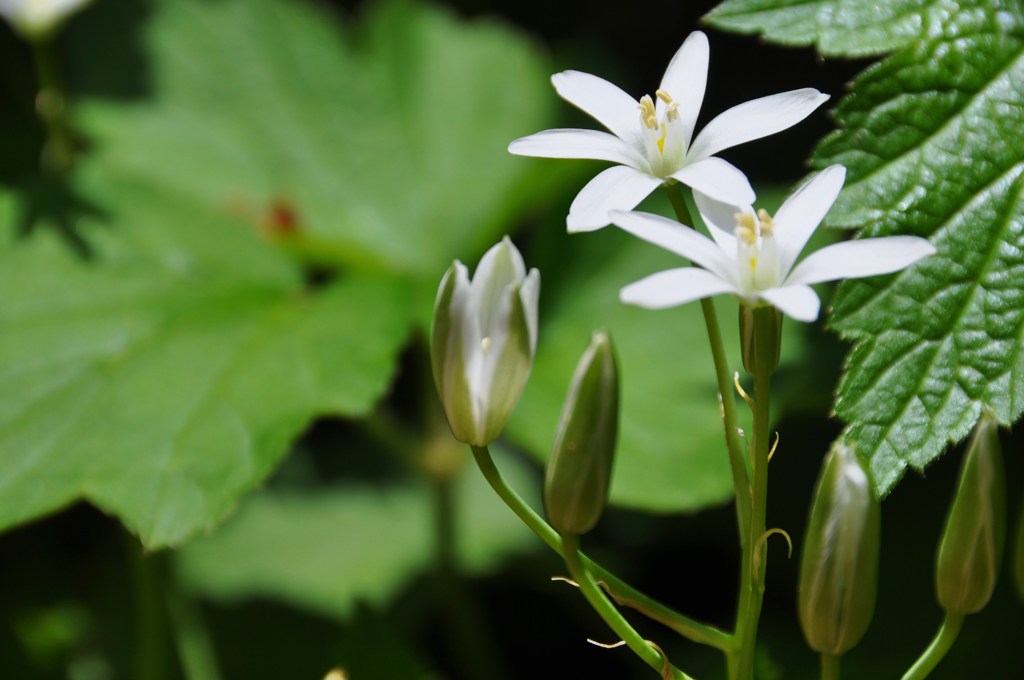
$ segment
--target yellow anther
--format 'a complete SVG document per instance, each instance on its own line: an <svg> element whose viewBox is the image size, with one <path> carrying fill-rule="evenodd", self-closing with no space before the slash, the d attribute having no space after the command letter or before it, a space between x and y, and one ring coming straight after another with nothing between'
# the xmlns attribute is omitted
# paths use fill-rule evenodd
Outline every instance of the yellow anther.
<svg viewBox="0 0 1024 680"><path fill-rule="evenodd" d="M738 227L744 228L751 231L756 235L758 226L753 213L749 212L738 212L733 215Z"/></svg>
<svg viewBox="0 0 1024 680"><path fill-rule="evenodd" d="M678 102L674 102L668 105L666 112L666 119L670 121L674 120L678 118Z"/></svg>
<svg viewBox="0 0 1024 680"><path fill-rule="evenodd" d="M657 129L658 125L656 111L653 101L649 95L644 95L639 102L639 108L641 112L641 119L647 128L653 129Z"/></svg>
<svg viewBox="0 0 1024 680"><path fill-rule="evenodd" d="M656 92L656 96L660 99L667 104L673 104L673 99L665 90L659 89Z"/></svg>
<svg viewBox="0 0 1024 680"><path fill-rule="evenodd" d="M760 231L762 236L771 236L773 231L774 223L772 218L764 208L758 210L758 218L760 222Z"/></svg>
<svg viewBox="0 0 1024 680"><path fill-rule="evenodd" d="M491 339L488 335L481 340L481 351L486 354L491 344Z"/></svg>

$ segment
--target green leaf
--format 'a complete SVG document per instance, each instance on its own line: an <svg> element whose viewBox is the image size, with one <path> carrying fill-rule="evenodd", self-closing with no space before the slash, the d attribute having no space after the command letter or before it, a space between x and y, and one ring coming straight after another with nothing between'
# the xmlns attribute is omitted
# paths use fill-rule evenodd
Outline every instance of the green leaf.
<svg viewBox="0 0 1024 680"><path fill-rule="evenodd" d="M210 527L271 471L290 443L317 413L356 415L366 412L385 389L410 319L407 289L402 283L369 276L349 277L315 295L308 294L284 261L246 278L182 260L177 271L145 258L113 257L101 266L81 263L59 244L40 239L0 254L0 430L0 526L10 527L83 498L122 519L149 547L177 543L199 529ZM211 227L207 238L230 252L244 252L252 235L234 225ZM359 333L338 333L338 319L359 319Z"/></svg>
<svg viewBox="0 0 1024 680"><path fill-rule="evenodd" d="M400 2L384 5L358 25L343 28L333 15L306 3L265 0L109 2L98 4L69 27L70 73L84 97L73 109L90 147L66 185L47 186L23 198L20 213L0 195L1 228L12 231L27 219L33 235L0 243L0 530L85 499L119 518L151 548L176 543L214 525L273 470L296 436L318 415L364 415L386 390L399 352L440 271L453 258L489 245L534 190L550 191L504 152L508 139L544 126L550 95L544 66L520 37L483 21L466 26L442 12ZM311 289L290 249L344 273L325 287ZM125 99L125 63L143 65L144 88ZM71 233L94 254L81 261L54 235ZM110 54L132 55L132 61L111 63Z"/></svg>
<svg viewBox="0 0 1024 680"><path fill-rule="evenodd" d="M277 491L254 494L242 506L239 513L213 536L192 542L178 554L178 565L185 584L200 595L223 601L259 597L281 600L337 618L348 618L357 602L385 605L418 574L436 564L435 498L431 487L420 481L374 488L352 485L314 492ZM455 489L456 527L460 564L468 574L482 574L494 569L511 554L540 546L540 542L497 497L471 462L460 472ZM540 481L521 463L508 456L497 456L504 478L536 507Z"/></svg>
<svg viewBox="0 0 1024 680"><path fill-rule="evenodd" d="M913 234L929 238L940 252L899 275L843 283L837 291L831 323L844 337L855 339L834 409L848 424L843 436L870 457L875 481L882 494L893 488L908 466L921 471L952 442L961 441L970 431L987 405L1005 426L1017 420L1024 409L1024 116L1024 12L1019 3L978 0L956 4L939 2L923 5L916 38L900 51L862 74L837 109L838 131L824 140L814 154L816 166L842 162L849 170L847 184L829 216L831 225L859 229L862 236ZM829 38L821 32L815 38L824 46ZM860 37L847 30L849 42Z"/></svg>
<svg viewBox="0 0 1024 680"><path fill-rule="evenodd" d="M557 291L548 290L542 295L544 313L533 374L506 433L543 459L549 455L575 363L586 347L593 330L606 327L615 339L620 359L621 410L618 447L609 500L620 506L658 512L694 510L730 499L733 490L719 407L717 384L703 315L697 304L656 312L622 304L618 298L620 288L656 271L681 266L681 259L610 228L596 235L572 237L575 261L588 264L567 272ZM732 370L742 370L739 353L738 306L732 298L719 297L715 302ZM801 346L796 324L785 324L784 360L799 353ZM746 416L743 402L739 401L741 417Z"/></svg>
<svg viewBox="0 0 1024 680"><path fill-rule="evenodd" d="M882 54L911 43L932 31L938 30L951 15L970 12L972 6L983 5L985 0L964 1L948 0L889 0L880 3L874 0L726 0L706 16L705 20L714 27L739 33L755 33L774 43L793 46L816 45L823 55L861 57Z"/></svg>
<svg viewBox="0 0 1024 680"><path fill-rule="evenodd" d="M175 1L151 2L141 35L154 95L138 103L92 97L75 110L107 167L151 180L168 191L232 211L264 226L283 210L295 224L292 245L311 258L333 266L412 273L434 284L454 257L472 258L494 243L539 192L552 191L534 166L506 153L509 140L544 127L556 103L548 81L549 68L521 37L488 21L460 22L440 10L400 1L379 3L358 22L343 22L334 14L311 3L273 0ZM71 35L76 78L85 94L102 89L110 65L94 55L101 41L131 54L121 15L133 15L137 2L110 0L82 17Z"/></svg>

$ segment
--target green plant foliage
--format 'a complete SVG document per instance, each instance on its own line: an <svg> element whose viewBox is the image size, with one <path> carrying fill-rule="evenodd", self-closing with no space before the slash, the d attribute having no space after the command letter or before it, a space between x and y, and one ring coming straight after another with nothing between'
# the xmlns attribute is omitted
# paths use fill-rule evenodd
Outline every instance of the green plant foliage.
<svg viewBox="0 0 1024 680"><path fill-rule="evenodd" d="M83 14L66 37L73 50L66 67L82 98L75 103L76 124L89 144L70 178L0 200L0 528L8 528L84 498L119 518L151 548L180 543L197 531L210 528L273 470L294 439L317 415L364 415L387 390L399 353L417 317L428 315L436 277L453 257L471 255L497 238L529 191L549 190L503 152L508 139L546 124L548 70L521 38L487 23L463 25L442 12L399 2L383 5L351 29L306 3L265 0L133 2L109 0ZM124 68L110 69L110 55L135 50L145 88L121 92ZM328 268L327 282L307 283L309 261ZM68 241L92 253L86 258L74 253Z"/></svg>
<svg viewBox="0 0 1024 680"><path fill-rule="evenodd" d="M961 441L971 430L985 405L993 410L1002 424L1014 423L1024 408L1024 119L1020 114L1024 103L1024 11L1018 3L993 1L930 6L915 41L860 76L836 111L840 129L821 143L813 161L820 166L840 162L849 167L849 181L828 219L834 227L861 228L863 236L914 234L930 238L940 252L902 275L845 283L838 289L832 323L844 336L856 340L836 402L836 413L848 423L844 436L871 458L873 475L881 493L892 489L908 465L921 471L952 441Z"/></svg>
<svg viewBox="0 0 1024 680"><path fill-rule="evenodd" d="M268 491L250 496L236 515L212 537L194 540L178 554L178 567L186 586L200 594L223 601L262 597L288 602L344 620L357 603L385 606L413 577L437 563L436 531L433 524L435 497L427 483L406 483L379 487L347 486L313 492ZM511 554L539 547L537 539L494 493L471 461L461 472L455 488L456 527L461 564L467 573L478 574L492 570ZM508 456L496 456L504 477L537 509L539 481L521 461Z"/></svg>
<svg viewBox="0 0 1024 680"><path fill-rule="evenodd" d="M985 0L958 2L954 0L888 0L884 2L869 0L727 0L707 15L705 19L715 27L740 33L756 33L775 43L794 46L816 45L822 54L849 57L878 55L901 47L942 26L946 19L966 7L983 4Z"/></svg>

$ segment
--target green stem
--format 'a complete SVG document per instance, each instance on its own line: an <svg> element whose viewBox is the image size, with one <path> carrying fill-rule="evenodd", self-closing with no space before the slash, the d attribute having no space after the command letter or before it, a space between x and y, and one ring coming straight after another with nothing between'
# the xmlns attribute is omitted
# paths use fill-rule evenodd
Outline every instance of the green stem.
<svg viewBox="0 0 1024 680"><path fill-rule="evenodd" d="M950 649L955 641L962 627L964 615L951 612L947 612L944 620L935 638L910 669L904 675L902 680L922 680L930 674Z"/></svg>
<svg viewBox="0 0 1024 680"><path fill-rule="evenodd" d="M769 438L770 377L771 370L762 365L755 370L754 394L752 511L747 542L744 547L736 630L740 651L735 677L745 680L753 677L753 666L758 624L762 607L767 554L766 543L766 523ZM768 356L768 349L774 350L774 335L759 322L766 317L758 314L754 332L759 356Z"/></svg>
<svg viewBox="0 0 1024 680"><path fill-rule="evenodd" d="M173 635L182 667L183 677L189 680L221 680L214 645L208 628L196 603L176 587L176 580L173 573L168 575L166 598L169 619L173 628Z"/></svg>
<svg viewBox="0 0 1024 680"><path fill-rule="evenodd" d="M163 570L162 557L159 553L145 554L133 538L127 537L128 547L131 553L135 600L136 641L134 646L135 656L135 677L157 680L167 677L167 623L164 600L162 594Z"/></svg>
<svg viewBox="0 0 1024 680"><path fill-rule="evenodd" d="M713 300L705 298L700 301L713 358L720 397L725 434L733 480L741 545L745 544L749 531L749 519L751 515L750 484L750 465L740 439L732 373L729 368L728 361ZM704 226L691 194L681 190L679 183L666 188L678 219L682 222L692 222L695 229Z"/></svg>
<svg viewBox="0 0 1024 680"><path fill-rule="evenodd" d="M821 659L821 680L840 680L840 656L830 654L826 652L822 652L820 657Z"/></svg>
<svg viewBox="0 0 1024 680"><path fill-rule="evenodd" d="M663 624L692 641L714 647L728 653L735 649L735 641L732 635L712 626L695 621L653 600L624 582L616 576L582 554L580 558L588 571L608 592L611 597L624 606L628 606ZM472 446L472 450L478 466L493 490L532 531L555 552L565 558L562 538L505 482L493 461L487 448Z"/></svg>
<svg viewBox="0 0 1024 680"><path fill-rule="evenodd" d="M661 674L663 678L686 679L690 677L672 666L667 657L639 635L607 598L584 565L579 549L579 536L567 534L562 536L563 554L569 572L590 604L615 633L636 654L646 663Z"/></svg>

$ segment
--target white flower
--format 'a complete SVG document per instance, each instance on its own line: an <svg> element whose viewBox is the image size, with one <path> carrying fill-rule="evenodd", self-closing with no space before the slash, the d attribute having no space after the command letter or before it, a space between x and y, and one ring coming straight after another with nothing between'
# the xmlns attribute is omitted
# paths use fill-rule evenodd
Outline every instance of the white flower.
<svg viewBox="0 0 1024 680"><path fill-rule="evenodd" d="M91 0L0 0L0 15L10 22L19 32L29 37L37 36L47 33L68 16Z"/></svg>
<svg viewBox="0 0 1024 680"><path fill-rule="evenodd" d="M507 237L483 255L471 282L465 265L457 261L449 268L440 285L435 304L431 345L432 365L435 382L450 426L456 439L478 446L485 446L500 434L521 394L531 370L536 348L539 274L535 268L527 274L521 254Z"/></svg>
<svg viewBox="0 0 1024 680"><path fill-rule="evenodd" d="M735 208L697 194L698 207L713 240L677 222L647 213L614 211L610 215L613 223L630 233L693 261L702 268L686 267L659 272L623 288L619 296L623 302L653 309L673 306L722 293L733 293L749 306L769 303L797 321L812 321L817 318L820 302L810 284L849 278L857 278L895 272L937 251L927 240L909 235L853 240L830 245L811 254L794 267L799 254L840 193L845 177L845 167L834 164L810 180L785 201L773 219L762 209L756 216L750 205L737 212Z"/></svg>
<svg viewBox="0 0 1024 680"><path fill-rule="evenodd" d="M548 130L513 141L509 146L510 153L528 156L606 160L619 164L600 173L580 191L570 208L567 223L569 232L594 230L608 225L609 210L631 210L660 185L675 180L719 201L735 205L752 204L755 194L741 171L713 154L725 149L784 130L799 122L827 100L828 96L808 87L752 100L728 110L711 120L695 138L694 129L704 95L710 50L706 36L700 31L691 33L671 61L653 100L648 94L637 101L616 86L594 75L568 70L551 77L558 94L605 126L612 134L594 130L564 129Z"/></svg>

